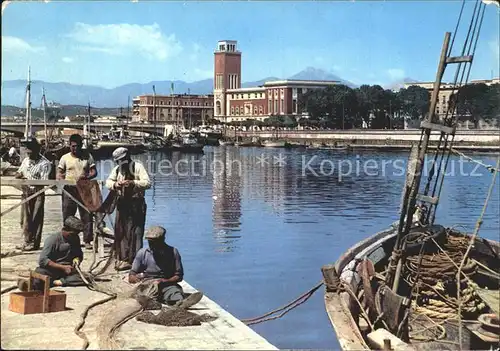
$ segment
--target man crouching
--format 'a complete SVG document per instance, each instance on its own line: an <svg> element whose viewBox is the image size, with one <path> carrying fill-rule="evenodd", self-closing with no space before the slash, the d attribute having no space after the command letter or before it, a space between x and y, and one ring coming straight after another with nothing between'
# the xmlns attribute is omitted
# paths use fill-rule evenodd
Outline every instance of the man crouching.
<svg viewBox="0 0 500 351"><path fill-rule="evenodd" d="M83 259L83 254L80 241L78 234L84 230L84 225L81 220L73 216L68 216L65 221L61 232L49 236L45 241L39 259L39 266L34 271L50 277L50 286L79 286L84 285L83 281L73 266L79 265ZM35 278L33 288L36 290L43 290L43 281Z"/></svg>
<svg viewBox="0 0 500 351"><path fill-rule="evenodd" d="M186 309L196 304L202 299L203 295L201 292L196 292L188 296L185 295L182 288L178 283L182 281L184 273L180 254L176 248L165 244L165 236L166 232L165 228L159 226L155 226L148 229L145 235L145 239L148 240L149 247L144 247L139 250L136 255L129 273L129 282L133 284L143 281L152 281L158 284L158 301L162 303Z"/></svg>

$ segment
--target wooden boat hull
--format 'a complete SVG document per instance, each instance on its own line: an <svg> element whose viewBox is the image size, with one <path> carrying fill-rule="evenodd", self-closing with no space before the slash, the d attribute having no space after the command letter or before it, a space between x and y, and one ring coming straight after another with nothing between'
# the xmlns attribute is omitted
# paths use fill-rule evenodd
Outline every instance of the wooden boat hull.
<svg viewBox="0 0 500 351"><path fill-rule="evenodd" d="M358 243L349 249L336 261L334 265L341 282L351 287L352 291L356 291L360 281L359 275L355 279L357 269L360 262L366 257L375 264L377 260L386 259L389 257L397 235L397 225L395 222L391 227L372 236ZM357 304L350 294L346 291L338 292L331 292L325 291L324 301L326 310L338 340L343 350L367 350L371 349L362 333L360 328L353 315L352 311L358 308ZM490 250L493 259L497 259L500 254L500 243L495 241L477 238L474 246L476 250L487 252ZM408 344L406 348L415 350L420 349L425 349L419 344Z"/></svg>
<svg viewBox="0 0 500 351"><path fill-rule="evenodd" d="M219 140L218 142L220 146L231 146L235 145L235 143L231 141L227 141Z"/></svg>
<svg viewBox="0 0 500 351"><path fill-rule="evenodd" d="M265 147L282 148L283 148L287 146L287 143L284 141L267 141L263 143L264 148Z"/></svg>

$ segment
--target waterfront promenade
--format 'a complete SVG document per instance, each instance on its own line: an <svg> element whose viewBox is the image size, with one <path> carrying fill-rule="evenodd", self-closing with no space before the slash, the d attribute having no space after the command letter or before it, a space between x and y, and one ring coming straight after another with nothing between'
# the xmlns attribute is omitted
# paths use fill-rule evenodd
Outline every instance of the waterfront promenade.
<svg viewBox="0 0 500 351"><path fill-rule="evenodd" d="M140 322L133 318L121 327L116 336L124 349L256 349L275 350L275 347L209 298L205 296L191 311L198 314L207 314L217 318L200 326L168 327ZM90 290L85 287L62 288L67 295L67 310L62 312L26 315L18 314L8 310L9 291L1 296L1 349L82 349L83 341L73 331L80 321L80 315L88 305L106 297L106 295ZM21 253L14 248L22 241L19 224L20 206L1 218L1 286L2 290L16 283L18 276L27 276L28 270L36 267L40 251ZM61 205L59 196L46 196L43 240L50 234L60 229L61 217ZM104 315L114 302L110 302L91 309L82 330L88 337L90 344L89 349L98 349L96 329ZM111 282L103 284L124 289L131 289L130 284L124 282L125 275L112 272L104 275ZM21 194L16 188L1 185L1 197ZM21 200L3 198L0 204L3 212ZM84 252L83 270L88 269L92 255L88 250ZM182 282L182 286L188 293L196 290L186 282ZM47 195L55 195L54 191L48 191Z"/></svg>

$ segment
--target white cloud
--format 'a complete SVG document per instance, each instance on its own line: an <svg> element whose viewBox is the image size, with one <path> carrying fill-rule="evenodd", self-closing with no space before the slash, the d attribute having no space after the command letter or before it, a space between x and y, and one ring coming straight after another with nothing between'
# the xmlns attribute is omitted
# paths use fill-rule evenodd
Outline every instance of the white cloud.
<svg viewBox="0 0 500 351"><path fill-rule="evenodd" d="M22 39L17 37L7 36L2 36L2 51L12 53L39 53L44 52L46 48L42 46L34 46Z"/></svg>
<svg viewBox="0 0 500 351"><path fill-rule="evenodd" d="M397 68L387 69L387 73L392 80L399 80L404 78L405 76L405 71L402 69Z"/></svg>
<svg viewBox="0 0 500 351"><path fill-rule="evenodd" d="M173 34L167 36L162 33L158 24L148 25L124 24L109 24L91 25L83 23L76 23L72 32L67 35L81 45L78 49L86 51L95 51L115 55L121 55L132 52L137 53L151 59L155 59L163 61L180 53L183 47Z"/></svg>
<svg viewBox="0 0 500 351"><path fill-rule="evenodd" d="M338 72L342 70L342 67L338 65L333 65L333 67L332 67L334 71Z"/></svg>
<svg viewBox="0 0 500 351"><path fill-rule="evenodd" d="M62 61L66 63L71 63L75 60L73 58L69 57L62 57Z"/></svg>

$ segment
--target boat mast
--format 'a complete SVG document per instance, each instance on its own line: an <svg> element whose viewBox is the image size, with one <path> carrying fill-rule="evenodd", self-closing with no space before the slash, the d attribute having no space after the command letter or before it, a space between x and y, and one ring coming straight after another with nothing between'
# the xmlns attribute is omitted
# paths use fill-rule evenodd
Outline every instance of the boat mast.
<svg viewBox="0 0 500 351"><path fill-rule="evenodd" d="M460 56L450 56L458 27L460 23L461 15L457 22L457 28L451 40L451 32L446 32L445 35L435 80L428 113L421 123L421 138L418 147L414 147L410 156L405 188L401 206L401 212L395 246L388 267L386 278L386 285L392 286L392 290L397 293L403 264L405 246L405 236L409 233L414 221L413 217L416 210L417 200L423 209L424 205L427 210L420 220L424 226L431 226L434 221L447 165L452 151L452 147L456 130L457 119L455 114L456 104L451 100L445 117L441 120L436 117L435 110L437 105L444 72L449 64L458 64L453 84L452 97L455 90L467 83L481 27L486 5L478 0L474 9L469 25L469 31L462 48ZM420 188L425 157L432 152L428 150L431 132L438 132L439 138L436 150L432 156L432 162L424 189ZM474 30L470 33L474 23Z"/></svg>
<svg viewBox="0 0 500 351"><path fill-rule="evenodd" d="M153 113L154 129L154 133L156 133L156 96L155 85L153 85ZM156 134L155 135L156 137Z"/></svg>
<svg viewBox="0 0 500 351"><path fill-rule="evenodd" d="M44 127L45 141L46 153L48 150L48 141L47 126L46 105L47 107L45 92L44 87L42 87L42 99L43 109Z"/></svg>
<svg viewBox="0 0 500 351"><path fill-rule="evenodd" d="M28 67L28 77L26 91L26 112L25 131L24 136L26 140L27 140L32 137L32 131L31 110L31 86L30 71L30 67Z"/></svg>

